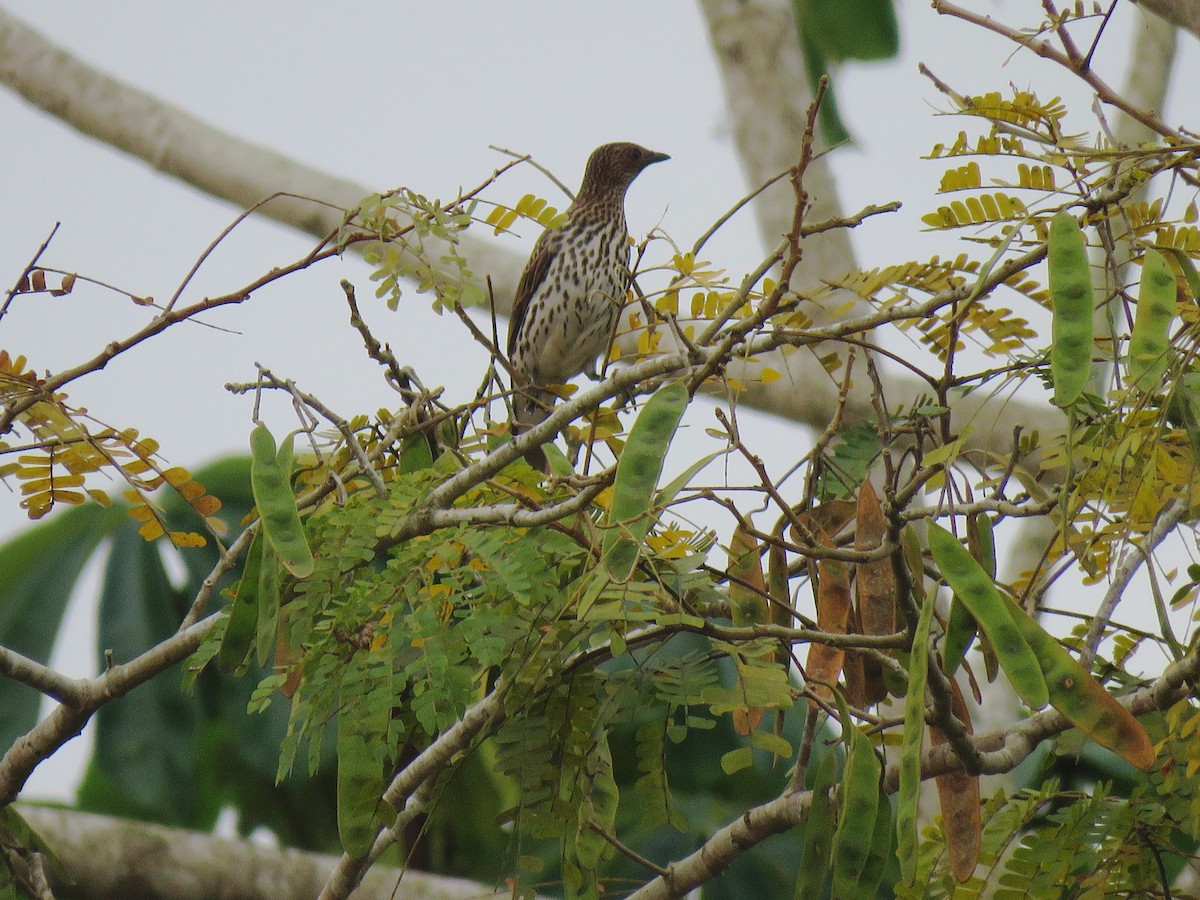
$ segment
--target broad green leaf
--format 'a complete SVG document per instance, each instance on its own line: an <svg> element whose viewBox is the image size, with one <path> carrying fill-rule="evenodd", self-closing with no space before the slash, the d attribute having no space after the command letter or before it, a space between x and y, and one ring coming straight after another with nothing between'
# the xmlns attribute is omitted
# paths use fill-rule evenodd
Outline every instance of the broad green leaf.
<svg viewBox="0 0 1200 900"><path fill-rule="evenodd" d="M830 61L887 59L895 56L899 49L899 33L892 0L793 0L793 10L799 27L807 40L822 52Z"/></svg>
<svg viewBox="0 0 1200 900"><path fill-rule="evenodd" d="M216 773L201 771L198 762L204 731L204 715L201 706L181 690L182 671L175 667L100 709L95 720L95 750L79 792L80 805L89 811L138 818L184 827L210 826L221 805L210 780ZM160 546L142 541L131 522L114 536L103 579L98 619L97 656L111 655L115 663L127 663L175 633L191 599L172 586L162 560Z"/></svg>
<svg viewBox="0 0 1200 900"><path fill-rule="evenodd" d="M39 662L48 662L67 605L80 574L101 540L128 520L126 509L116 506L106 509L96 504L68 509L46 521L30 528L0 547L0 644ZM6 748L36 724L42 695L33 689L10 678L0 677L0 747Z"/></svg>
<svg viewBox="0 0 1200 900"><path fill-rule="evenodd" d="M423 433L416 433L407 436L402 440L399 464L401 473L410 473L430 467L433 463L433 456L428 437Z"/></svg>

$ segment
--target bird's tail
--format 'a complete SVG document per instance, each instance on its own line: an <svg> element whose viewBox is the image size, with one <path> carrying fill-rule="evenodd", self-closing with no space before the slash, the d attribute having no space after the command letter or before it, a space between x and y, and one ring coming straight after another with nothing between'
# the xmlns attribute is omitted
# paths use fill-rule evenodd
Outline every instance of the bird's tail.
<svg viewBox="0 0 1200 900"><path fill-rule="evenodd" d="M513 409L510 430L514 438L544 421L548 416L557 397L553 392L527 385L515 391L513 398ZM534 468L548 473L548 461L545 453L540 445L525 451L524 458Z"/></svg>

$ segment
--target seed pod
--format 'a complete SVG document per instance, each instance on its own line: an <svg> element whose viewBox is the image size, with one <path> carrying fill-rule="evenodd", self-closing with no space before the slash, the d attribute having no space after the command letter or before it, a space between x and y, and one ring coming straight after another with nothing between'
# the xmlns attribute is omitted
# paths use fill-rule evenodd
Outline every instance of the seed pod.
<svg viewBox="0 0 1200 900"><path fill-rule="evenodd" d="M917 817L921 778L920 771L920 756L925 724L924 717L926 688L928 673L928 642L934 608L935 594L931 592L923 600L909 659L909 675L908 688L905 698L904 726L899 767L899 785L897 803L897 852L904 882L909 885L915 880L918 838Z"/></svg>
<svg viewBox="0 0 1200 900"><path fill-rule="evenodd" d="M841 789L841 818L834 836L832 852L833 870L833 898L870 896L860 892L861 882L871 865L871 857L877 815L881 797L879 785L881 765L868 737L856 726L850 723L847 716L844 725L848 732L849 749ZM884 800L884 805L890 821L890 808Z"/></svg>
<svg viewBox="0 0 1200 900"><path fill-rule="evenodd" d="M229 608L229 617L218 653L218 666L223 671L233 671L243 664L254 640L259 613L259 584L263 537L261 531L255 535L245 556L242 577L239 581L235 598ZM275 565L273 558L269 564Z"/></svg>
<svg viewBox="0 0 1200 900"><path fill-rule="evenodd" d="M650 509L667 451L688 403L687 385L681 380L662 385L648 400L635 421L617 465L609 521L612 527L605 533L602 548L602 561L610 576L617 582L629 581L637 561L638 552L651 524Z"/></svg>
<svg viewBox="0 0 1200 900"><path fill-rule="evenodd" d="M1013 619L1037 656L1048 686L1050 703L1088 737L1119 755L1131 764L1144 770L1153 769L1156 759L1155 749L1149 736L1138 720L1084 668L1062 645L1031 619L1013 606Z"/></svg>
<svg viewBox="0 0 1200 900"><path fill-rule="evenodd" d="M1164 256L1151 248L1145 255L1135 318L1128 351L1128 380L1139 390L1151 392L1159 390L1170 359L1169 330L1177 310L1177 292L1175 276Z"/></svg>
<svg viewBox="0 0 1200 900"><path fill-rule="evenodd" d="M837 782L838 766L837 754L833 748L828 748L816 774L809 811L804 825L802 854L796 883L795 898L823 897L830 874L830 857L835 824L834 812L830 792Z"/></svg>
<svg viewBox="0 0 1200 900"><path fill-rule="evenodd" d="M298 578L306 577L313 572L314 561L306 541L293 493L283 463L287 463L290 471L291 449L291 436L286 440L277 457L274 439L266 427L260 423L253 431L251 437L251 484L256 506L267 538L287 570Z"/></svg>
<svg viewBox="0 0 1200 900"><path fill-rule="evenodd" d="M977 633L977 623L957 596L952 599L946 627L946 634L943 646L943 667L947 676L952 676L962 662ZM995 578L996 566L994 540L990 518L983 512L969 518L967 525L968 547L971 554L991 577Z"/></svg>
<svg viewBox="0 0 1200 900"><path fill-rule="evenodd" d="M1048 248L1049 283L1053 309L1051 359L1051 373L1054 389L1054 404L1067 408L1076 402L1086 386L1090 374L1094 339L1093 318L1093 293L1089 263L1083 233L1075 219L1067 212L1059 212L1052 218L1049 229Z"/></svg>
<svg viewBox="0 0 1200 900"><path fill-rule="evenodd" d="M952 534L934 523L928 525L928 540L931 553L946 582L962 601L992 644L1002 667L1017 693L1033 709L1042 709L1049 701L1046 682L1037 658L1016 625L1008 602L996 587L992 579Z"/></svg>

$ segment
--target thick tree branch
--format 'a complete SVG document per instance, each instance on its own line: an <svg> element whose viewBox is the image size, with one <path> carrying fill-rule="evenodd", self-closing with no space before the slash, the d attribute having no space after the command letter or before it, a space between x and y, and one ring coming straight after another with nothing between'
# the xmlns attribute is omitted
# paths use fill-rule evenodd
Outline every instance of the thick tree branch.
<svg viewBox="0 0 1200 900"><path fill-rule="evenodd" d="M339 862L335 856L262 846L243 840L229 840L175 828L60 809L23 805L17 811L40 833L62 862L62 872L51 871L51 886L59 900L107 900L118 897L136 897L142 900L209 900L220 897L248 900L312 900ZM510 892L474 882L379 865L366 875L354 896L367 900L423 900L427 898L465 900Z"/></svg>
<svg viewBox="0 0 1200 900"><path fill-rule="evenodd" d="M368 187L316 170L278 153L226 133L152 95L91 67L8 13L0 9L0 80L21 97L77 130L137 158L161 172L244 210L279 192L297 195L273 199L261 212L276 221L322 239L341 226L344 213L381 186ZM524 259L499 244L464 235L463 249L477 271L490 273L498 294L510 299ZM435 249L428 258L438 260L442 253Z"/></svg>
<svg viewBox="0 0 1200 900"><path fill-rule="evenodd" d="M1174 25L1189 31L1195 36L1200 37L1200 5L1193 0L1133 0L1139 5Z"/></svg>

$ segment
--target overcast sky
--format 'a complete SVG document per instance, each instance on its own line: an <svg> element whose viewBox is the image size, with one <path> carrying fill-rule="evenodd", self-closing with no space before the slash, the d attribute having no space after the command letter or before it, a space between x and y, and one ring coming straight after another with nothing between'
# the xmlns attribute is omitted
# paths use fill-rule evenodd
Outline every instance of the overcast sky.
<svg viewBox="0 0 1200 900"><path fill-rule="evenodd" d="M730 141L720 84L699 12L688 0L577 2L370 2L335 4L306 0L180 4L141 0L3 0L5 7L81 58L224 129L376 190L403 184L441 198L481 180L502 161L489 144L531 153L573 187L590 150L610 140L633 140L673 156L638 179L627 203L631 230L640 234L657 224L687 245L746 191ZM352 258L285 281L208 320L238 333L183 326L67 389L71 399L111 425L136 427L158 439L169 462L194 468L222 454L243 450L250 427L248 400L225 393L224 382L253 380L255 359L292 378L345 414L395 404L346 323L338 279L349 276L369 298L366 265ZM160 298L170 295L196 257L238 212L74 132L11 95L0 93L4 215L0 220L0 282L11 284L56 221L63 223L43 262ZM898 61L848 68L835 81L843 114L859 143L833 159L845 210L898 198L906 209L853 235L860 264L872 266L964 250L952 237L922 234L919 217L937 206L933 193L945 165L918 159L936 142L952 140L962 123L935 115L942 98L916 70L922 60L961 94L1033 86L1041 96L1074 98L1078 130L1091 130L1087 102L1065 74L989 34L935 14L926 3L900 3L903 51ZM147 312L108 292L80 287L68 299L20 299L0 325L0 348L25 353L38 371L76 363L145 321ZM400 314L364 302L369 321L428 385L445 385L448 402L462 402L475 392L486 363L452 319L433 316L426 298L409 293ZM243 224L205 266L186 298L226 292L307 252L313 241L268 222ZM732 221L708 247L710 256L738 278L763 255L752 220ZM1184 35L1176 90L1165 119L1196 126L1196 41ZM1123 3L1095 60L1113 84L1121 84L1134 15ZM748 416L763 447L793 461L808 437L799 429ZM530 189L555 201L554 188L530 170L507 179L491 195L511 202ZM1029 0L971 4L1013 24L1032 24L1041 5ZM24 526L14 497L0 506L0 537ZM43 767L31 787L54 792L62 774ZM72 671L86 671L88 652L61 661ZM534 238L527 228L510 246L526 253ZM291 428L279 407L278 431Z"/></svg>

